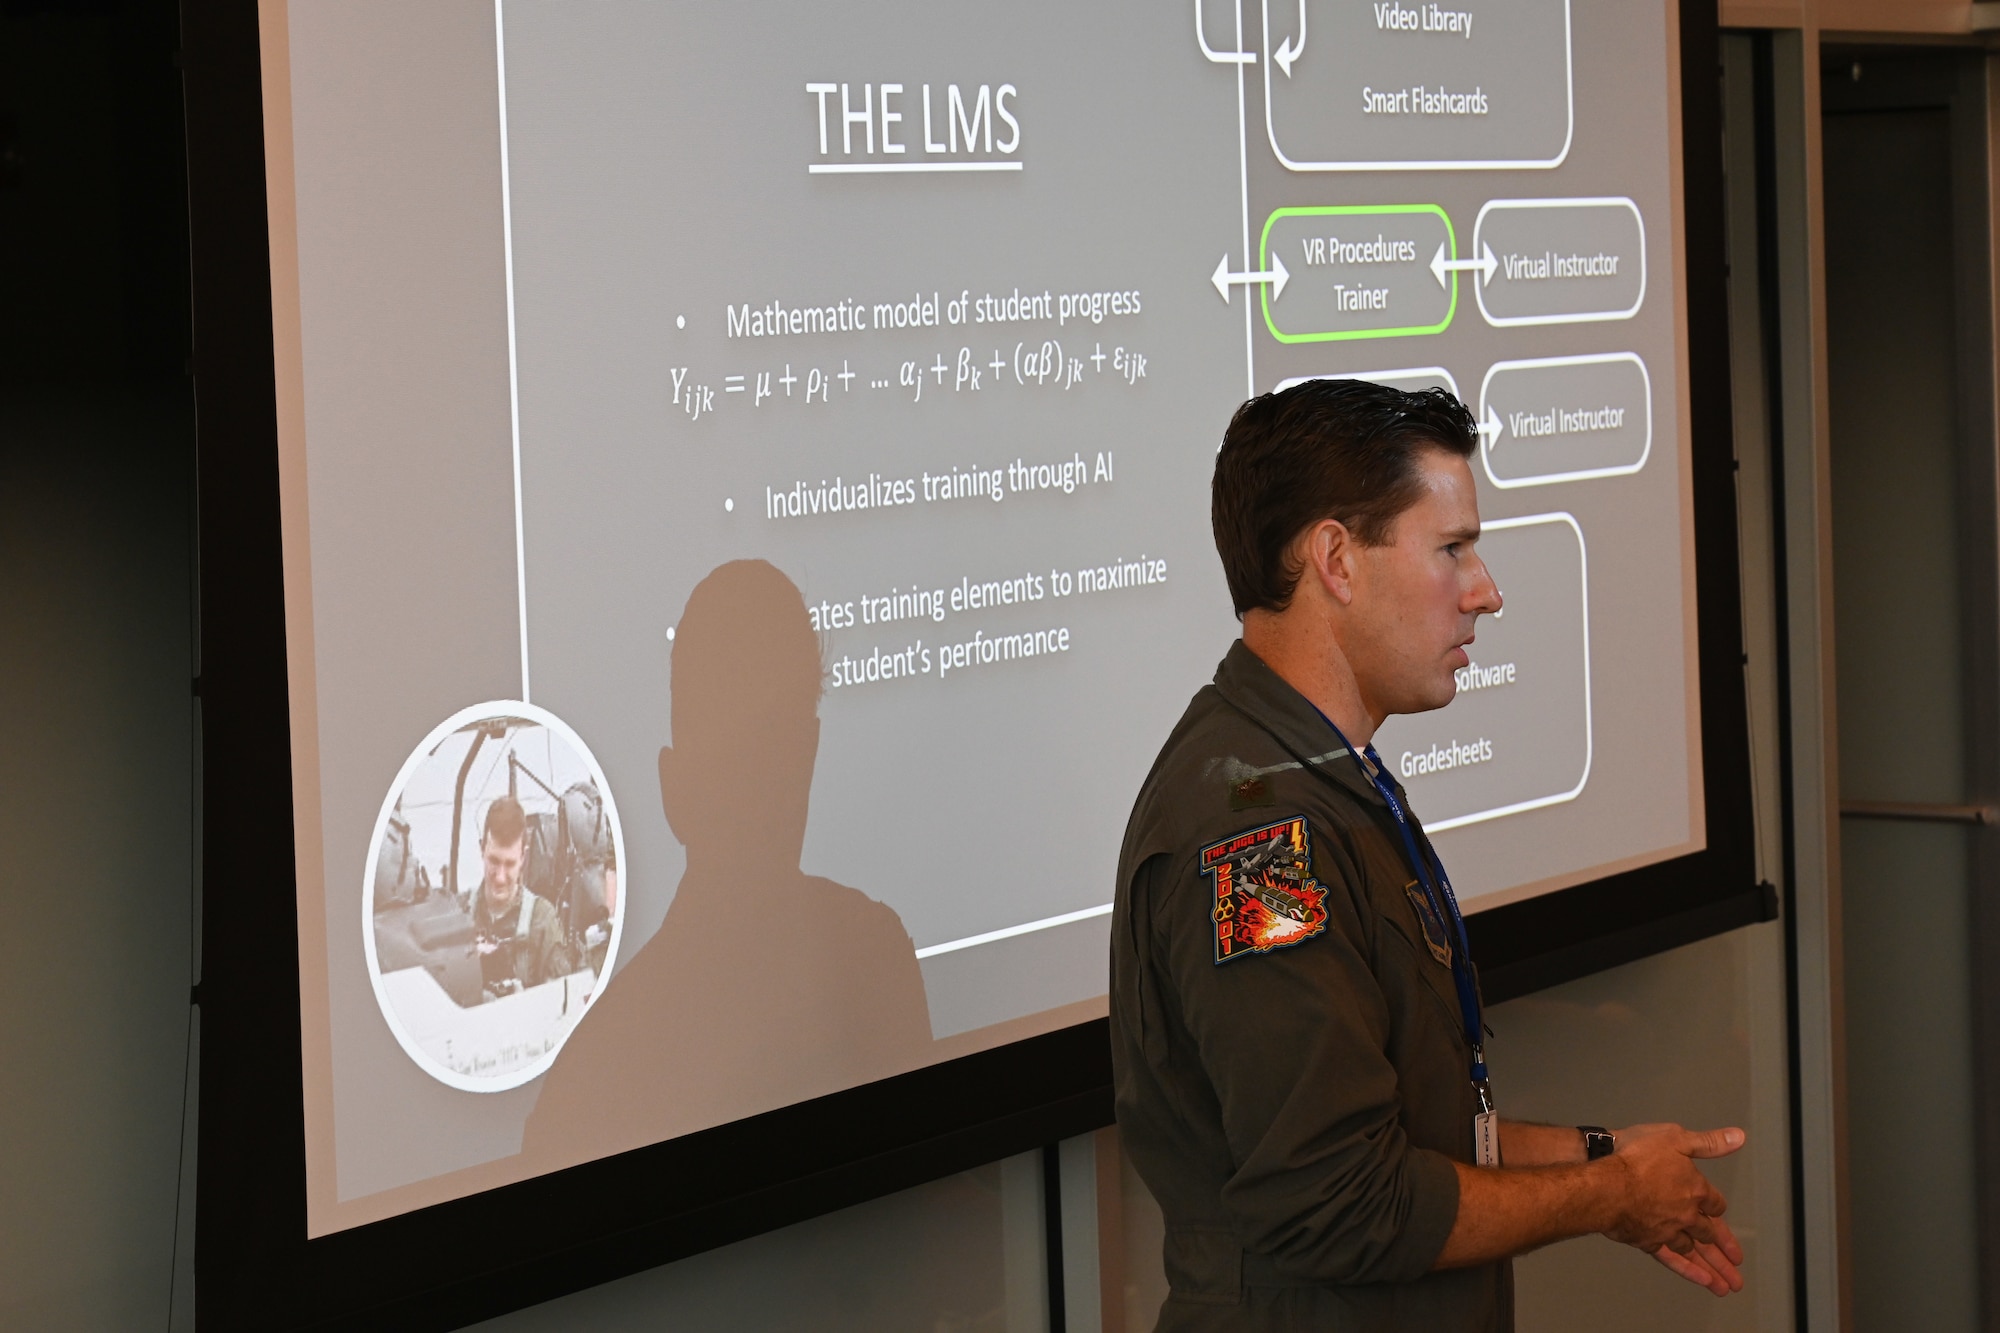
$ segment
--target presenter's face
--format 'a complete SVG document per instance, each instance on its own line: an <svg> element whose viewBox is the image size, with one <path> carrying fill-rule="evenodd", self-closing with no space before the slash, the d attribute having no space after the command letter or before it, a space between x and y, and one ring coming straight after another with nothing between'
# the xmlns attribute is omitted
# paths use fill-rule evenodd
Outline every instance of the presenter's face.
<svg viewBox="0 0 2000 1333"><path fill-rule="evenodd" d="M1349 654L1364 693L1387 713L1420 712L1442 707L1455 696L1455 671L1467 665L1477 616L1501 610L1501 595L1476 549L1480 526L1474 483L1467 461L1441 450L1426 450L1419 463L1424 486L1421 498L1395 520L1390 543L1360 549L1355 605L1360 651Z"/></svg>

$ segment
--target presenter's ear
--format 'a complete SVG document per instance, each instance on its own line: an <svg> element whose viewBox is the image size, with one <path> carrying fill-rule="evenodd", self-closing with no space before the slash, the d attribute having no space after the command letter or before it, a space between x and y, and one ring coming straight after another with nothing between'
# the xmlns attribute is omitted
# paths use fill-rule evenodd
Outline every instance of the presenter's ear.
<svg viewBox="0 0 2000 1333"><path fill-rule="evenodd" d="M1294 552L1303 581L1309 578L1328 596L1344 606L1352 603L1355 594L1354 579L1356 544L1347 528L1337 520L1327 519L1313 525L1301 534Z"/></svg>

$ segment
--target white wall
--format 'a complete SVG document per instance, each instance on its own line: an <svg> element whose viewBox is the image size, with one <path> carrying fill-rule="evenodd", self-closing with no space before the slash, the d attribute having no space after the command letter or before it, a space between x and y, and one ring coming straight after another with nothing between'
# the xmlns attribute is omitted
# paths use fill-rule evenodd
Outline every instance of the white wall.
<svg viewBox="0 0 2000 1333"><path fill-rule="evenodd" d="M482 1333L541 1333L585 1327L603 1333L671 1328L677 1333L742 1333L746 1330L812 1329L817 1333L1039 1333L1045 1322L1040 1154L1029 1153L476 1325Z"/></svg>

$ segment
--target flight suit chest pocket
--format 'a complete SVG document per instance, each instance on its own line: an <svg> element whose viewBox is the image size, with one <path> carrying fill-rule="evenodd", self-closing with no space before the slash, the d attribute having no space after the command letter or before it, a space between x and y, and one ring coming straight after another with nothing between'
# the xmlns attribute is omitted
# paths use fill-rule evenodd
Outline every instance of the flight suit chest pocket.
<svg viewBox="0 0 2000 1333"><path fill-rule="evenodd" d="M1417 986L1429 992L1454 1037L1459 1037L1462 1024L1452 964L1456 942L1448 922L1432 909L1419 882L1410 880L1394 893L1393 900L1384 904L1384 915L1395 937L1395 946L1407 954L1411 970L1418 975L1410 979Z"/></svg>

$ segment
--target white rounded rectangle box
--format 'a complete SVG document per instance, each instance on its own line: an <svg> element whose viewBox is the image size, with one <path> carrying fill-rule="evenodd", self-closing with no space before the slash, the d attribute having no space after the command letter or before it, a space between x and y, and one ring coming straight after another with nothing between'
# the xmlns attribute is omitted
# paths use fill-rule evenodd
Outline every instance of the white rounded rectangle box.
<svg viewBox="0 0 2000 1333"><path fill-rule="evenodd" d="M1653 433L1650 375L1641 357L1626 352L1496 362L1482 380L1479 407L1481 463L1491 483L1505 489L1638 473L1649 457Z"/></svg>
<svg viewBox="0 0 2000 1333"><path fill-rule="evenodd" d="M1645 227L1638 206L1628 197L1496 200L1484 204L1476 217L1470 254L1487 265L1474 284L1480 312L1489 324L1501 327L1620 320L1632 317L1642 306L1646 288Z"/></svg>
<svg viewBox="0 0 2000 1333"><path fill-rule="evenodd" d="M1554 168L1565 159L1574 136L1570 8L1566 0L1515 0L1502 7L1483 7L1455 0L1263 0L1263 76L1267 134L1274 154L1287 169L1299 172Z"/></svg>
<svg viewBox="0 0 2000 1333"><path fill-rule="evenodd" d="M1440 366L1390 370L1341 372L1331 374L1293 377L1281 381L1274 391L1282 391L1313 380L1328 379L1353 379L1379 384L1409 392L1415 392L1431 388L1443 388L1455 397L1460 396L1456 380L1449 370Z"/></svg>
<svg viewBox="0 0 2000 1333"><path fill-rule="evenodd" d="M1392 716L1375 740L1377 752L1406 789L1415 813L1432 833L1567 802L1582 793L1592 760L1587 561L1584 536L1572 514L1557 512L1488 522L1478 547L1504 595L1503 613L1480 618L1468 665L1457 672L1457 697L1435 712Z"/></svg>
<svg viewBox="0 0 2000 1333"><path fill-rule="evenodd" d="M1299 343L1431 334L1447 329L1459 306L1459 273L1446 267L1456 249L1455 234L1445 209L1432 203L1287 207L1272 212L1263 230L1258 258L1262 268L1283 263L1289 280L1281 298L1264 286L1262 308L1269 333L1280 342Z"/></svg>

